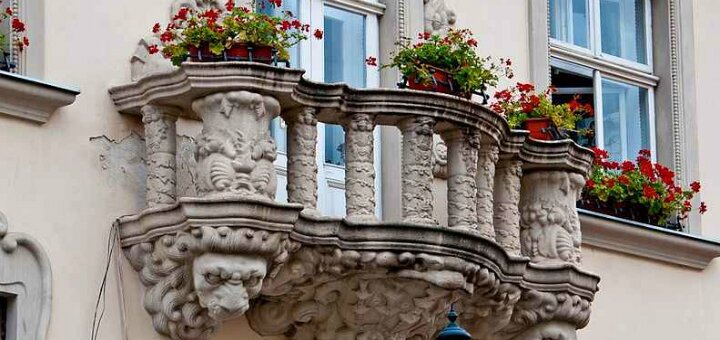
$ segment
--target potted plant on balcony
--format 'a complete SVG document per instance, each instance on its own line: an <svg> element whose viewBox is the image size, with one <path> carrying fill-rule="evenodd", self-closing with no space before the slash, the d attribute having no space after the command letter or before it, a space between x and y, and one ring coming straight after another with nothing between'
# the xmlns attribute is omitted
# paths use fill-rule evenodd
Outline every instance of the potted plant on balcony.
<svg viewBox="0 0 720 340"><path fill-rule="evenodd" d="M447 93L462 96L468 98L474 93L482 95L485 99L485 92L489 86L495 86L501 74L512 79L511 61L502 59L497 63L492 62L489 57L482 58L474 51L478 43L472 36L472 32L467 29L458 30L450 29L445 37L436 34L424 33L419 34L420 41L413 45L408 39L398 42L399 49L393 58L391 63L382 67L397 67L403 76L403 82L398 85L402 88ZM368 64L375 65L375 58L368 58Z"/></svg>
<svg viewBox="0 0 720 340"><path fill-rule="evenodd" d="M631 161L618 162L609 160L608 152L594 147L595 158L591 174L583 191L582 198L578 205L579 207L622 218L650 224L676 230L683 230L682 222L687 218L693 207L691 201L700 190L701 186L699 182L692 182L689 189L680 187L675 181L675 175L673 171L662 165L651 161L650 150L640 150L635 163ZM707 211L706 203L702 201L698 209L701 214Z"/></svg>
<svg viewBox="0 0 720 340"><path fill-rule="evenodd" d="M197 62L238 61L251 61L272 64L289 61L289 48L308 38L310 26L302 23L288 12L278 16L255 12L248 8L235 6L234 0L229 0L223 9L211 9L200 11L185 7L181 8L164 30L160 24L156 23L152 30L159 38L161 46L152 45L148 48L151 54L162 52L164 57L172 60L173 64L177 66L188 59ZM270 0L271 6L281 6L281 0ZM322 38L323 32L315 29L314 36L318 39Z"/></svg>
<svg viewBox="0 0 720 340"><path fill-rule="evenodd" d="M26 30L26 25L21 20L14 16L13 8L7 7L0 15L0 25L4 25L7 20L10 20L11 31L10 36L0 32L0 70L3 71L10 72L15 66L13 63L11 56L11 49L15 47L21 52L30 44L29 40L25 34Z"/></svg>
<svg viewBox="0 0 720 340"><path fill-rule="evenodd" d="M504 116L511 128L522 128L530 132L530 137L539 140L553 140L565 138L566 132L571 131L580 134L588 132L576 130L576 122L586 116L592 116L593 112L592 108L589 104L581 105L575 97L570 103L560 104L553 104L550 97L555 88L550 88L542 93L536 93L535 85L517 82L516 86L494 93L494 101L490 106L492 110Z"/></svg>

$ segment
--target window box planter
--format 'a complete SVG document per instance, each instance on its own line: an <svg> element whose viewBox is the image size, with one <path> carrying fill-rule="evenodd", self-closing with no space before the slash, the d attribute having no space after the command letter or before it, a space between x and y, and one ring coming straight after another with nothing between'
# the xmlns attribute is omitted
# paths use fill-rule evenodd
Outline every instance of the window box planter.
<svg viewBox="0 0 720 340"><path fill-rule="evenodd" d="M664 222L649 215L648 208L642 205L628 202L619 202L613 203L605 202L589 197L583 197L577 204L578 208L599 213L600 214L612 216L622 219L636 222L651 225L670 230L683 232L685 228L680 221L673 222L669 221Z"/></svg>
<svg viewBox="0 0 720 340"><path fill-rule="evenodd" d="M529 136L534 139L541 140L556 140L563 139L559 131L550 118L528 118L523 124L523 128L530 132Z"/></svg>
<svg viewBox="0 0 720 340"><path fill-rule="evenodd" d="M203 44L200 48L192 46L188 49L191 61L196 62L211 62L234 61L249 61L267 64L277 64L278 60L278 55L277 50L269 46L260 46L242 43L234 45L219 55L213 54L207 44Z"/></svg>

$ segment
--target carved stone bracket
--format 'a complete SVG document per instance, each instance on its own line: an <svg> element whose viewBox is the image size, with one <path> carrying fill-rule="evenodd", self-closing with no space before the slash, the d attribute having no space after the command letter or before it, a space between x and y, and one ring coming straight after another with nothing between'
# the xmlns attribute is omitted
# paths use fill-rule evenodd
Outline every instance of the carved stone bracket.
<svg viewBox="0 0 720 340"><path fill-rule="evenodd" d="M140 215L118 219L125 254L139 274L142 282L147 288L144 303L153 320L153 325L158 332L176 339L199 339L207 337L225 320L241 316L249 308L250 300L258 296L265 279L274 277L298 245L289 239L289 231L297 218L301 207L247 201L241 202L218 199L196 199L182 198L177 205L161 210L150 210ZM158 236L154 231L160 229L171 229Z"/></svg>

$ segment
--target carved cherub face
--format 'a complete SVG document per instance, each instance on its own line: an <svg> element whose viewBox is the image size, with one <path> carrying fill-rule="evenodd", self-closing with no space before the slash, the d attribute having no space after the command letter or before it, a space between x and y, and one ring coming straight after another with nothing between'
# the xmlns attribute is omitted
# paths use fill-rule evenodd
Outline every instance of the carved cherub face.
<svg viewBox="0 0 720 340"><path fill-rule="evenodd" d="M233 255L209 253L201 255L194 260L193 267L194 284L201 306L207 308L210 317L219 321L235 318L244 314L249 308L249 301L258 295L261 289L263 281L267 271L267 261L260 257L245 255Z"/></svg>

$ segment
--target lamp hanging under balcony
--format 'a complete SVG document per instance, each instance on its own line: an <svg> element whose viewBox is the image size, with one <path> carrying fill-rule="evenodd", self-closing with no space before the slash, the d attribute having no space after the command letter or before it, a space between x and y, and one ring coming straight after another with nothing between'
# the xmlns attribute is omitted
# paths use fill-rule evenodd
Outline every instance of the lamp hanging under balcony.
<svg viewBox="0 0 720 340"><path fill-rule="evenodd" d="M458 315L455 311L452 305L448 315L449 323L445 328L441 330L436 339L437 340L471 340L472 336L464 329L459 326L456 322Z"/></svg>

